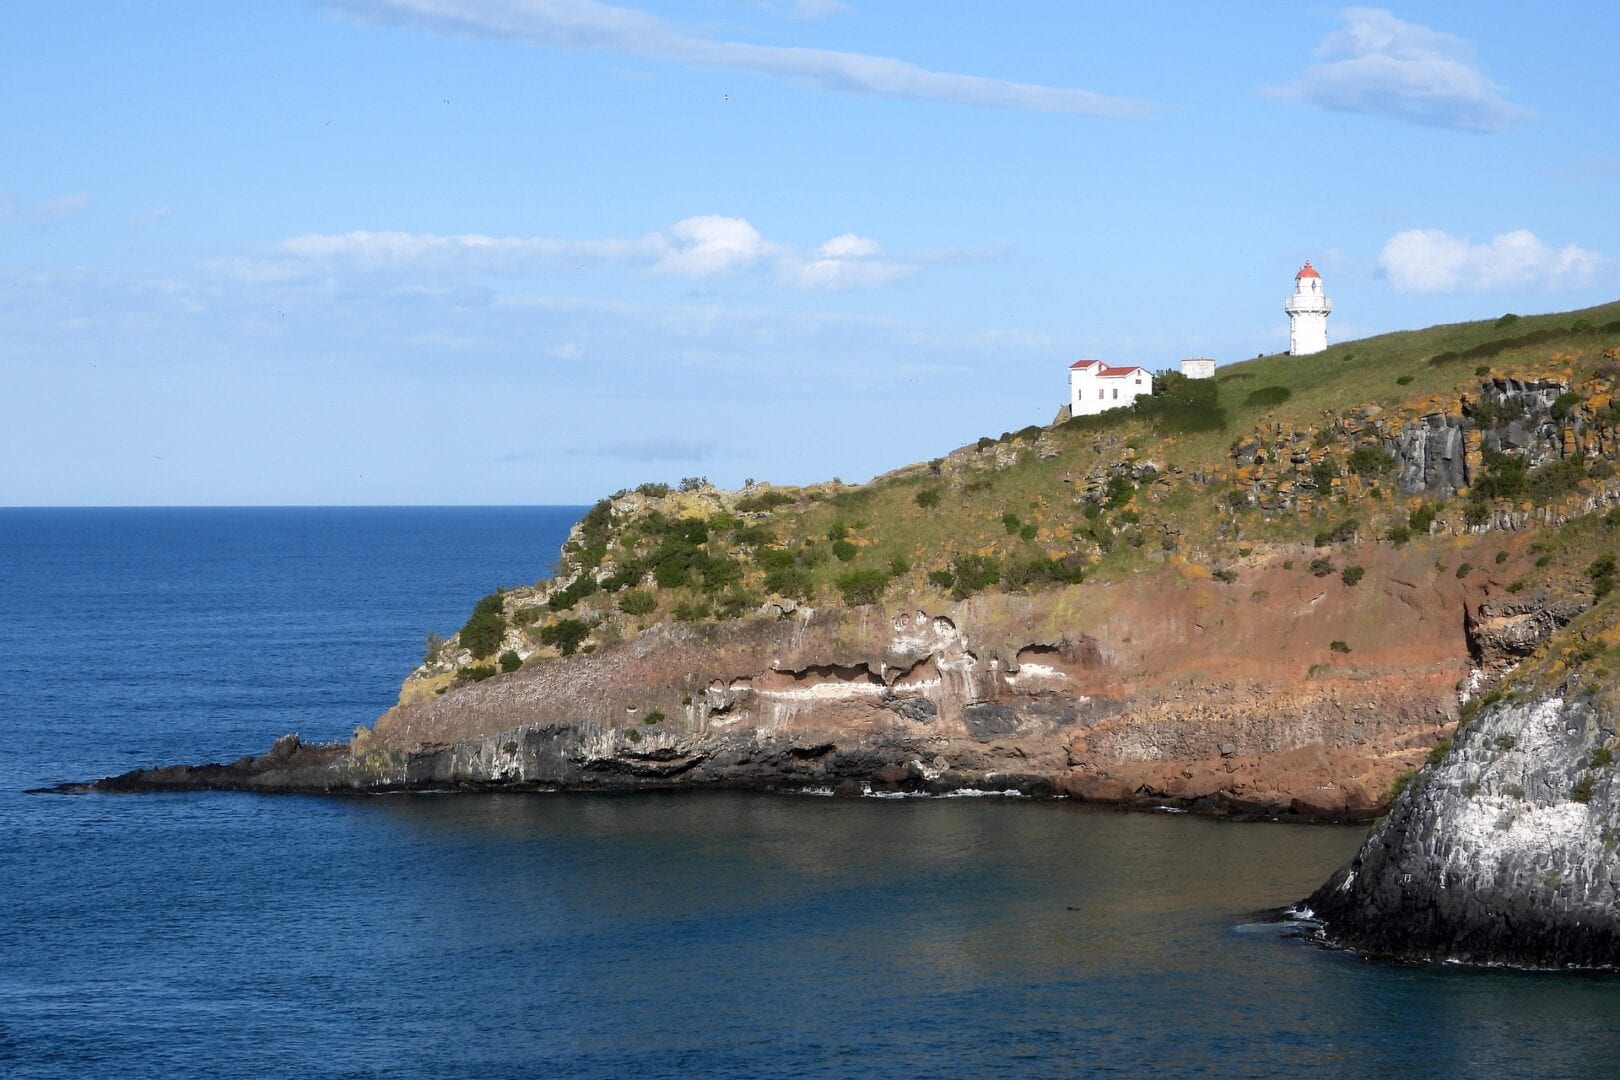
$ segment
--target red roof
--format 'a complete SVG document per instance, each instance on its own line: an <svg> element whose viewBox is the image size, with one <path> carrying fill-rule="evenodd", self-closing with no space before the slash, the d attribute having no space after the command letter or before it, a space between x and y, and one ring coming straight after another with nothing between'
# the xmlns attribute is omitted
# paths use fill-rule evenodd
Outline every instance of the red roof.
<svg viewBox="0 0 1620 1080"><path fill-rule="evenodd" d="M1093 374L1100 377L1121 377L1138 372L1143 372L1147 370L1139 366L1113 367L1099 360L1089 359L1078 361L1071 365L1071 370L1091 368L1094 364L1096 368Z"/></svg>
<svg viewBox="0 0 1620 1080"><path fill-rule="evenodd" d="M1302 278L1320 278L1319 273L1312 267L1310 262L1307 260L1303 268L1296 275L1296 280Z"/></svg>

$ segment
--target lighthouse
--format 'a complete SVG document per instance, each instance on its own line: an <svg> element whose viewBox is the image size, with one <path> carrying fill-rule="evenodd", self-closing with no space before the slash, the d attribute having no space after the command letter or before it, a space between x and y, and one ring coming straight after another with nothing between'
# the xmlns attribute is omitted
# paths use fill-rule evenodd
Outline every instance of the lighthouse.
<svg viewBox="0 0 1620 1080"><path fill-rule="evenodd" d="M1332 303L1325 295L1319 273L1307 262L1296 275L1294 292L1285 303L1285 309L1291 320L1289 353L1295 356L1308 355L1324 351L1327 347L1327 318L1332 309Z"/></svg>

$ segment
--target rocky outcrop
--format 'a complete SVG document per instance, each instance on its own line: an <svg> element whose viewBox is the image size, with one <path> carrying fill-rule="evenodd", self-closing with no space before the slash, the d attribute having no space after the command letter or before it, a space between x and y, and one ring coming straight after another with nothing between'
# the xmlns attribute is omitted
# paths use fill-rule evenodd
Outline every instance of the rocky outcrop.
<svg viewBox="0 0 1620 1080"><path fill-rule="evenodd" d="M1452 752L1417 776L1351 862L1305 902L1328 941L1374 956L1537 967L1613 967L1620 962L1620 861L1614 857L1620 838L1620 789L1611 760L1617 718L1575 686L1532 700L1495 702L1457 732Z"/></svg>

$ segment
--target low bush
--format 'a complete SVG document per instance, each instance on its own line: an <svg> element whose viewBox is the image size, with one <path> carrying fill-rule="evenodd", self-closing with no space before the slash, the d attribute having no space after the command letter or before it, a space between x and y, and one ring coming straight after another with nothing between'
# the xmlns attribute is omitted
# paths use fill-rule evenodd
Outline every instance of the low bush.
<svg viewBox="0 0 1620 1080"><path fill-rule="evenodd" d="M481 659L492 655L498 647L506 632L503 592L498 591L484 597L478 601L471 616L459 633L460 645L471 652L474 658Z"/></svg>
<svg viewBox="0 0 1620 1080"><path fill-rule="evenodd" d="M890 581L890 576L885 570L878 568L864 568L843 573L835 580L835 584L842 596L844 603L851 606L876 603L880 601Z"/></svg>
<svg viewBox="0 0 1620 1080"><path fill-rule="evenodd" d="M522 659L515 650L506 650L499 655L498 662L501 673L511 673L522 667Z"/></svg>
<svg viewBox="0 0 1620 1080"><path fill-rule="evenodd" d="M964 600L974 594L999 583L1001 579L1001 565L999 560L993 556L966 554L953 557L950 571L952 578L952 597L957 600Z"/></svg>
<svg viewBox="0 0 1620 1080"><path fill-rule="evenodd" d="M751 513L766 512L781 506L792 504L798 501L796 496L779 490L767 490L755 494L741 497L733 504L738 511Z"/></svg>
<svg viewBox="0 0 1620 1080"><path fill-rule="evenodd" d="M458 681L477 682L494 677L498 672L494 665L470 665L457 670L455 677Z"/></svg>
<svg viewBox="0 0 1620 1080"><path fill-rule="evenodd" d="M929 487L918 491L914 496L914 501L917 506L924 509L933 509L939 506L941 501L941 489L937 487Z"/></svg>
<svg viewBox="0 0 1620 1080"><path fill-rule="evenodd" d="M1346 642L1342 640L1336 639L1330 642L1330 650L1336 653L1347 654L1352 651Z"/></svg>
<svg viewBox="0 0 1620 1080"><path fill-rule="evenodd" d="M1341 579L1346 586L1355 587L1364 576L1365 572L1364 568L1358 565L1353 565L1345 568L1341 573Z"/></svg>
<svg viewBox="0 0 1620 1080"><path fill-rule="evenodd" d="M619 597L618 605L621 611L629 615L638 616L646 615L656 611L658 606L656 597L649 591L637 589L625 592Z"/></svg>
<svg viewBox="0 0 1620 1080"><path fill-rule="evenodd" d="M1363 444L1355 449L1346 461L1350 470L1357 475L1370 476L1382 475L1393 469L1396 463L1395 457L1381 447L1370 444Z"/></svg>
<svg viewBox="0 0 1620 1080"><path fill-rule="evenodd" d="M572 656L589 633L590 626L582 620L575 618L564 618L542 628L539 637L542 644L556 647L563 656Z"/></svg>

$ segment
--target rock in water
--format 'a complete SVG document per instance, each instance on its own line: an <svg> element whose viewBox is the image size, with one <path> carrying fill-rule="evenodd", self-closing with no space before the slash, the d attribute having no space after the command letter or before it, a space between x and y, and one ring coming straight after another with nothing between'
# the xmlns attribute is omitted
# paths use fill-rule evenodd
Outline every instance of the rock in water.
<svg viewBox="0 0 1620 1080"><path fill-rule="evenodd" d="M1606 968L1620 965L1620 860L1615 851L1620 835L1620 798L1611 751L1616 725L1614 713L1590 699L1552 694L1521 702L1506 700L1485 707L1476 721L1460 726L1451 752L1416 776L1352 861L1305 902L1322 923L1326 940L1369 955L1406 960L1437 960L1543 968Z"/></svg>

